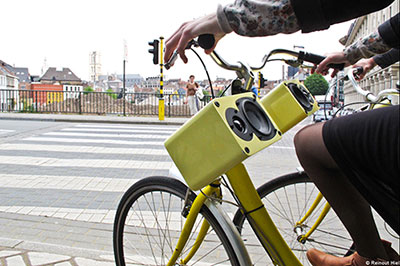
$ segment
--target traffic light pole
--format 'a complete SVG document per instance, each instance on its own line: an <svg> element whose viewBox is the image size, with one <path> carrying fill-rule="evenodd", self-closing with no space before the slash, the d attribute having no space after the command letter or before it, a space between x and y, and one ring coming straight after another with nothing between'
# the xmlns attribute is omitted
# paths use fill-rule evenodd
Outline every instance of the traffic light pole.
<svg viewBox="0 0 400 266"><path fill-rule="evenodd" d="M126 61L124 58L123 63L123 116L126 116L126 108L125 99L126 95L125 76L125 69Z"/></svg>
<svg viewBox="0 0 400 266"><path fill-rule="evenodd" d="M163 50L163 42L164 38L162 37L160 37L160 90L159 109L159 120L162 121L164 120L165 114L164 96L163 91Z"/></svg>

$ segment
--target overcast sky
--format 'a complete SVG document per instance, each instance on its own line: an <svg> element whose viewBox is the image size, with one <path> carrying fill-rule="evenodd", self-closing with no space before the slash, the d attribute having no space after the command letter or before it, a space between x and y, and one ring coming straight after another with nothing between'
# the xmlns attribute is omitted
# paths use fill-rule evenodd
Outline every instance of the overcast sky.
<svg viewBox="0 0 400 266"><path fill-rule="evenodd" d="M152 55L148 53L148 42L161 36L167 38L184 22L216 11L218 3L225 4L233 2L233 0L222 0L218 1L208 0L148 0L144 1L124 0L107 1L103 0L10 0L2 2L2 26L0 32L0 59L18 67L28 67L32 75L39 75L45 59L48 67L68 67L82 79L89 79L89 52L100 51L103 74L122 73L123 45L125 39L128 47L128 60L126 73L137 73L144 77L158 75L159 67L152 64ZM265 53L276 48L293 49L293 45L303 45L306 51L322 54L343 49L337 40L347 33L350 22L336 25L325 31L306 34L279 35L260 38L245 38L232 33L219 42L217 50L228 62L244 61L252 65L258 65ZM190 74L196 75L196 79L201 79L206 77L199 61L192 53L188 52L189 63L186 65L179 61L171 70L165 72L166 78L180 78L187 79ZM200 50L212 78L221 77L232 78L234 74L218 67ZM270 64L262 71L267 79L278 79L281 75L281 66L277 64Z"/></svg>

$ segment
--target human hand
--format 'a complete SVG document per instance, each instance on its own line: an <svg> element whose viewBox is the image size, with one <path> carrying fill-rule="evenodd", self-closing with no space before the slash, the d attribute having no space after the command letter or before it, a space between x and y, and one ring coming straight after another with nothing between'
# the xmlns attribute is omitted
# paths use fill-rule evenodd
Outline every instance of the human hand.
<svg viewBox="0 0 400 266"><path fill-rule="evenodd" d="M166 41L165 46L164 61L167 62L176 48L182 60L183 60L186 64L188 60L185 54L185 48L188 42L193 39L203 34L213 34L215 39L214 46L204 51L208 54L211 53L215 48L218 42L225 34L218 23L217 18L217 14L213 13L204 17L187 22L183 23L177 31Z"/></svg>
<svg viewBox="0 0 400 266"><path fill-rule="evenodd" d="M366 59L362 59L357 62L357 63L352 66L352 68L362 67L363 68L363 72L362 73L357 75L356 78L358 80L360 80L364 78L364 77L367 73L368 72L377 65L373 58L373 57Z"/></svg>
<svg viewBox="0 0 400 266"><path fill-rule="evenodd" d="M345 67L350 65L343 52L334 52L326 55L326 57L318 66L315 71L315 72L323 75L327 75L329 70L329 69L328 65L331 64L340 63L344 63L345 65ZM333 73L332 71L331 77L334 77L337 73L339 71L338 69L334 69Z"/></svg>

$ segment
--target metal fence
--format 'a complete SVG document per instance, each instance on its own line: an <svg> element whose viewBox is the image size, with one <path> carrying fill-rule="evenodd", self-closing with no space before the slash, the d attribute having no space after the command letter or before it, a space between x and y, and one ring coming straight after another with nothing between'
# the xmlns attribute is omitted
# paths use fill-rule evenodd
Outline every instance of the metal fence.
<svg viewBox="0 0 400 266"><path fill-rule="evenodd" d="M126 93L124 98L121 93L107 92L84 92L62 91L34 90L32 91L26 90L0 90L0 112L26 112L39 113L94 114L103 115L107 114L156 116L158 115L160 94L154 93ZM164 94L165 110L165 116L169 117L186 116L190 116L190 112L189 107L186 102L186 96L181 94ZM211 100L211 96L205 96L202 100L198 100L198 109L202 108Z"/></svg>

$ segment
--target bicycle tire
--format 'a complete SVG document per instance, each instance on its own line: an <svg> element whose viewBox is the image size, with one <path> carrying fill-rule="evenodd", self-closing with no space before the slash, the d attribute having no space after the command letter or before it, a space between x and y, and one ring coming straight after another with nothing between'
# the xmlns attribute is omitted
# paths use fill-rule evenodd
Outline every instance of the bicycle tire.
<svg viewBox="0 0 400 266"><path fill-rule="evenodd" d="M166 265L175 247L185 220L181 213L184 203L187 186L178 180L167 177L147 177L132 185L122 198L118 207L115 218L113 234L113 241L115 261L117 266L134 265ZM239 265L236 255L226 235L216 219L204 204L200 212L187 244L177 262L184 258L197 236L196 230L200 228L201 222L204 218L209 222L210 228L205 239L196 254L187 265L227 265ZM196 198L195 194L191 192L190 197L191 202Z"/></svg>
<svg viewBox="0 0 400 266"><path fill-rule="evenodd" d="M330 254L341 256L350 255L353 251L353 241L333 210L330 210L328 214L324 219L315 232L311 235L310 239L303 244L297 241L297 235L294 230L295 223L301 219L309 208L318 194L318 190L309 178L304 172L297 172L278 177L260 186L257 190L269 214L280 232L289 246L303 265L311 265L306 256L306 251L310 248L316 248ZM243 212L237 211L234 217L233 221L241 234L247 247L251 246L251 254L254 265L265 265L269 258L264 249L255 237L249 224L242 213ZM315 211L304 223L305 227L304 234L313 225L326 201L323 199Z"/></svg>

